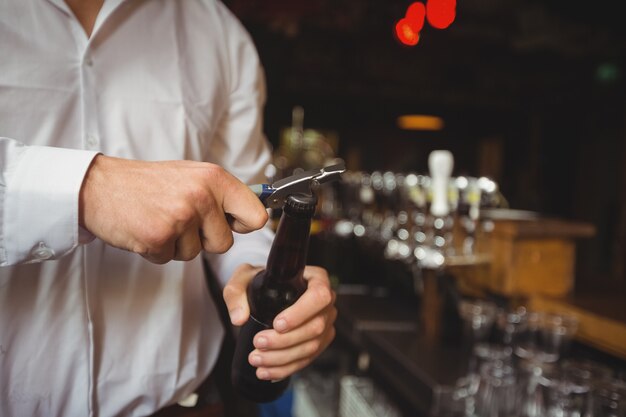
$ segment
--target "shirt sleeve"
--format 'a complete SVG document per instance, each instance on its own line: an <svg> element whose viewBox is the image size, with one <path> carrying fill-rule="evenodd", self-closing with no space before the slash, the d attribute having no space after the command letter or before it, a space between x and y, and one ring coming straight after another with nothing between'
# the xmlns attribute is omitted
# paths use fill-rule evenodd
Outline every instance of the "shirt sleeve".
<svg viewBox="0 0 626 417"><path fill-rule="evenodd" d="M228 104L208 151L207 160L218 164L247 184L266 182L265 169L271 161L271 148L262 131L262 118L266 95L264 75L256 49L249 35L240 23L223 4L217 1L220 17L225 27L224 40L226 46L228 67L225 76L229 89ZM248 263L255 265L264 265L274 236L270 228L267 224L262 230L247 234L235 234L235 242L229 251L222 255L210 254L206 255L214 271L222 283L226 282L239 264Z"/></svg>
<svg viewBox="0 0 626 417"><path fill-rule="evenodd" d="M89 239L89 233L78 226L78 198L84 176L97 152L38 146L27 146L16 140L0 137L0 266L29 263L58 258L73 250L81 242Z"/></svg>

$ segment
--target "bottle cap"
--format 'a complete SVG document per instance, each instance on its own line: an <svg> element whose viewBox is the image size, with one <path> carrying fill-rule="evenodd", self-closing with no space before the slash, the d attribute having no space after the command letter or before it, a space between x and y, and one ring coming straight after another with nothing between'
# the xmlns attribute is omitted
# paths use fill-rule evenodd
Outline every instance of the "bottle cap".
<svg viewBox="0 0 626 417"><path fill-rule="evenodd" d="M300 214L311 217L314 213L317 205L317 196L299 193L290 195L286 200L285 204L284 209L293 214Z"/></svg>

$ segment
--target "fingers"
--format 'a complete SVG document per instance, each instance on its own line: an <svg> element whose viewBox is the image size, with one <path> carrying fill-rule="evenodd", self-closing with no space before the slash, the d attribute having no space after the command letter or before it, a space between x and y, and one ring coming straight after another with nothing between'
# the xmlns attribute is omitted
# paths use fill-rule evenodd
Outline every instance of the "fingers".
<svg viewBox="0 0 626 417"><path fill-rule="evenodd" d="M334 306L329 306L323 312L301 326L297 327L290 331L285 333L280 333L272 329L259 332L255 337L253 343L256 348L261 350L278 349L285 349L310 340L322 337L329 327L333 326L338 312Z"/></svg>
<svg viewBox="0 0 626 417"><path fill-rule="evenodd" d="M201 240L202 237L200 232L197 227L191 227L182 234L176 242L173 260L187 261L193 259L198 255L203 248Z"/></svg>
<svg viewBox="0 0 626 417"><path fill-rule="evenodd" d="M207 169L209 173L210 189L206 205L200 214L202 218L202 246L208 253L224 253L232 246L233 242L232 232L245 233L258 229L264 226L268 218L268 213L256 195L243 183L226 171L215 165L209 165Z"/></svg>
<svg viewBox="0 0 626 417"><path fill-rule="evenodd" d="M256 195L251 191L249 187L224 170L223 182L220 188L223 192L222 197L222 210L229 215L228 222L231 230L240 233L247 233L259 229L264 226L268 219L268 214L265 208Z"/></svg>
<svg viewBox="0 0 626 417"><path fill-rule="evenodd" d="M319 354L325 350L335 337L335 332L334 327L330 326L319 337L308 340L307 341L284 349L270 350L264 350L256 349L252 351L248 358L249 362L257 368L257 376L260 379L266 379L275 380L282 379L301 369L311 363Z"/></svg>
<svg viewBox="0 0 626 417"><path fill-rule="evenodd" d="M260 367L256 370L256 374L257 378L261 380L278 381L288 377L298 371L306 367L311 363L311 359L306 358L286 365L281 367L274 367L270 368L266 367Z"/></svg>
<svg viewBox="0 0 626 417"><path fill-rule="evenodd" d="M231 228L224 213L220 210L212 210L204 216L202 229L200 233L202 237L202 246L204 250L210 253L224 253L231 247L234 241Z"/></svg>
<svg viewBox="0 0 626 417"><path fill-rule="evenodd" d="M223 290L223 295L229 314L232 325L240 326L244 324L248 318L249 314L249 308L246 290L249 283L262 268L253 266L248 264L241 264L234 272L231 278Z"/></svg>
<svg viewBox="0 0 626 417"><path fill-rule="evenodd" d="M335 292L331 289L328 275L325 269L313 266L305 266L304 277L308 280L307 289L304 293L293 305L286 309L277 316L273 323L273 328L280 332L285 332L301 325L310 320L316 315L326 308L334 303L335 297Z"/></svg>
<svg viewBox="0 0 626 417"><path fill-rule="evenodd" d="M268 380L276 380L284 378L305 367L321 353L331 343L335 336L334 322L337 316L337 311L334 305L335 294L330 287L327 273L323 268L307 266L305 270L305 277L308 281L308 288L296 303L279 314L274 322L275 329L271 329L260 332L255 336L254 343L255 348L248 357L250 363L257 368L257 378Z"/></svg>

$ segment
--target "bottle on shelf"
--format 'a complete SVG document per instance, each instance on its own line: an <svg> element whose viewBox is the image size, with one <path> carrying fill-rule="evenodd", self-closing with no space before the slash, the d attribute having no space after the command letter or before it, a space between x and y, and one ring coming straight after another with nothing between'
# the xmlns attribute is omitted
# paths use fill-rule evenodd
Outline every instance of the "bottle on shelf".
<svg viewBox="0 0 626 417"><path fill-rule="evenodd" d="M289 384L289 378L278 381L259 380L256 376L256 368L249 363L248 356L254 350L253 341L255 335L260 331L271 328L274 318L282 311L294 303L306 289L307 284L303 277L308 251L311 223L317 204L316 195L297 194L287 197L265 268L256 275L248 287L248 300L250 308L250 319L240 330L232 364L232 383L245 397L256 402L267 402L275 400L285 391Z"/></svg>

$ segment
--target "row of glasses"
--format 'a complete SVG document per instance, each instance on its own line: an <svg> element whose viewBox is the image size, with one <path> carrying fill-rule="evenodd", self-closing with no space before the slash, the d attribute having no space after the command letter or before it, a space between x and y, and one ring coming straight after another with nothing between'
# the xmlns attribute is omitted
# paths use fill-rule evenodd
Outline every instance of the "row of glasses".
<svg viewBox="0 0 626 417"><path fill-rule="evenodd" d="M564 364L544 364L542 371L529 377L522 368L501 362L500 361L482 363L478 375L462 377L455 385L438 387L434 394L434 401L430 416L435 417L626 417L626 382L612 378L590 381L572 379L569 366ZM528 368L528 372L535 372L536 366Z"/></svg>
<svg viewBox="0 0 626 417"><path fill-rule="evenodd" d="M460 378L454 385L438 387L435 391L430 417L626 417L626 382L609 377L604 379L583 380L572 378L572 364L545 364L540 373L529 376L528 372L535 372L536 367L513 366L503 362L494 361L483 363L478 374ZM600 368L604 365L594 364Z"/></svg>
<svg viewBox="0 0 626 417"><path fill-rule="evenodd" d="M593 415L596 417L626 417L626 381L620 379L613 378L600 381L594 386L593 405Z"/></svg>
<svg viewBox="0 0 626 417"><path fill-rule="evenodd" d="M545 363L539 366L528 361L523 361L520 370L526 377L521 379L520 394L521 417L624 417L626 410L626 399L623 382L613 379L613 370L602 364L586 360L575 360L569 359L563 362L551 363Z"/></svg>
<svg viewBox="0 0 626 417"><path fill-rule="evenodd" d="M494 362L511 363L512 349L508 344L494 343L491 340L491 334L499 312L497 307L493 302L482 300L462 300L459 304L459 316L461 317L463 325L463 339L464 343L471 351L469 357L468 374L477 376L482 365L486 363Z"/></svg>
<svg viewBox="0 0 626 417"><path fill-rule="evenodd" d="M462 300L459 306L459 312L464 324L465 340L471 349L468 375L455 386L440 389L440 393L435 395L432 416L481 417L626 417L626 382L615 379L614 370L596 362L568 357L567 351L579 325L574 317L569 315L530 311L523 307L512 309L500 309L494 303L484 300Z"/></svg>
<svg viewBox="0 0 626 417"><path fill-rule="evenodd" d="M516 340L513 341L515 348L515 354L521 358L530 360L541 363L549 363L556 362L560 358L562 354L567 353L574 336L578 329L578 321L576 317L572 315L547 313L541 312L527 312L524 325L516 335Z"/></svg>
<svg viewBox="0 0 626 417"><path fill-rule="evenodd" d="M543 363L551 363L556 361L567 352L578 329L578 319L572 315L534 311L530 311L524 306L513 309L502 309L497 307L495 303L487 300L462 300L459 304L459 314L464 321L465 339L471 344L479 347L493 340L495 335L496 343L511 347L518 357Z"/></svg>

